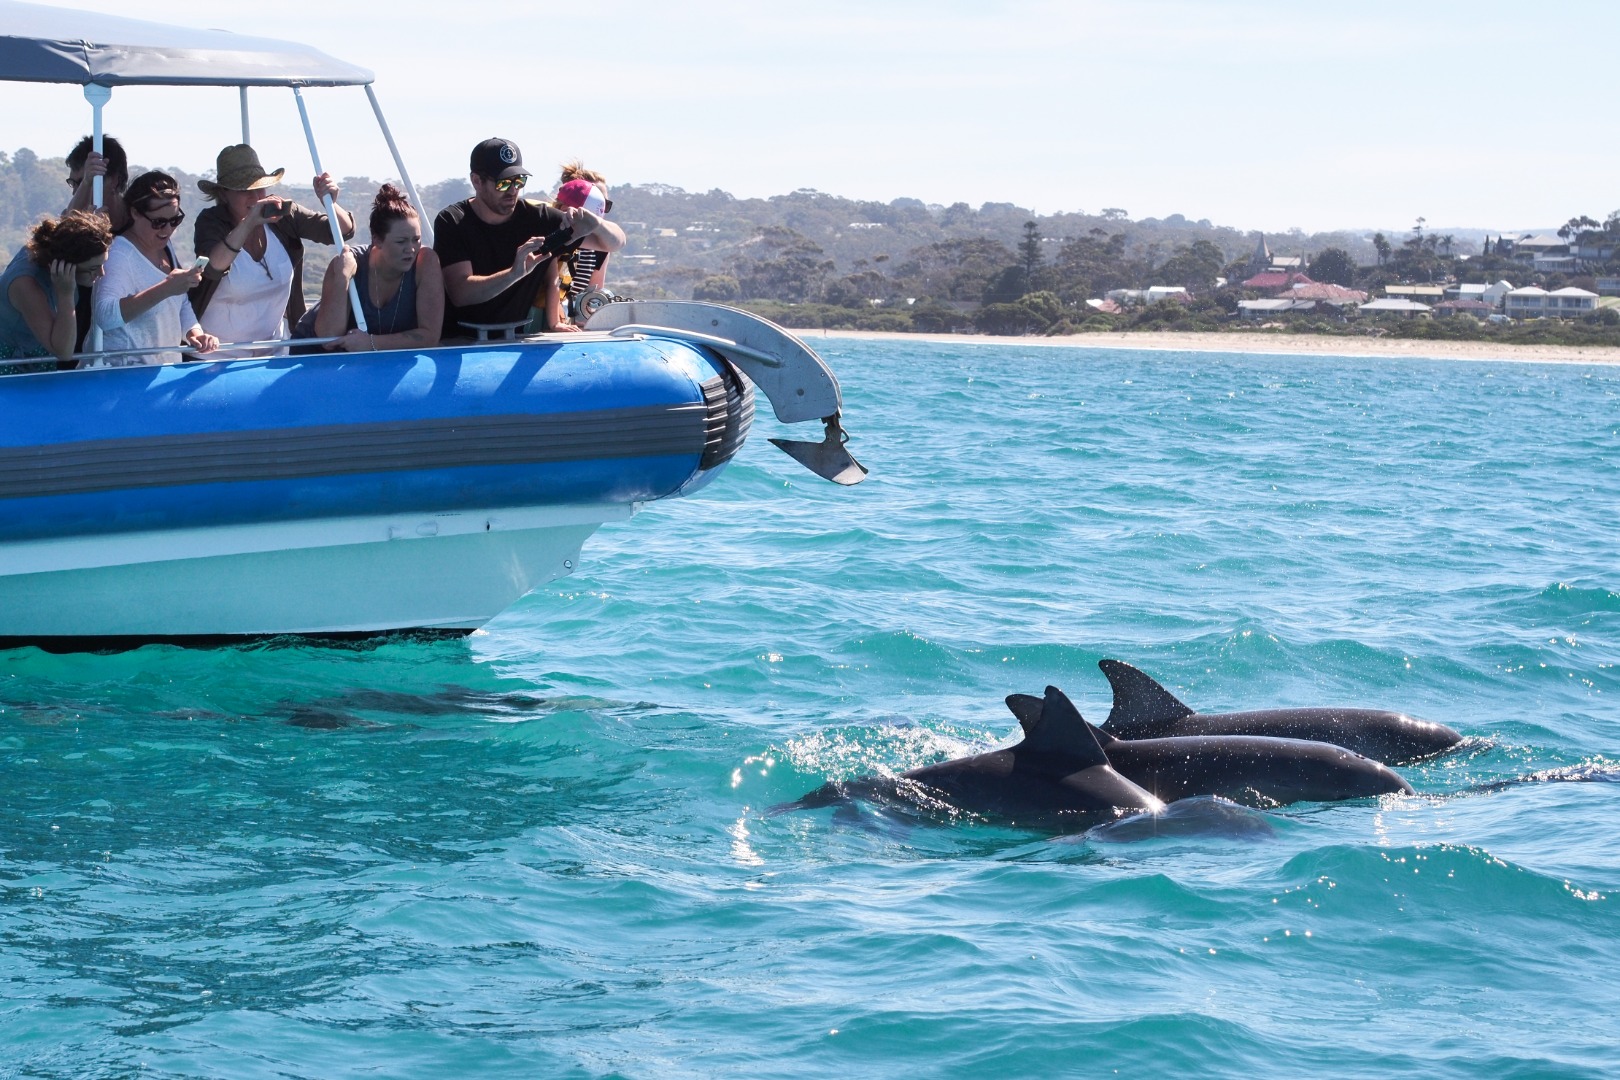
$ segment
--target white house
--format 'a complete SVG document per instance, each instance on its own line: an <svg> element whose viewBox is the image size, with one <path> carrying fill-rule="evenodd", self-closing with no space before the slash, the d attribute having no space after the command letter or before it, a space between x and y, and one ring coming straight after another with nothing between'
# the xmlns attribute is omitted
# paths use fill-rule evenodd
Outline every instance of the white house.
<svg viewBox="0 0 1620 1080"><path fill-rule="evenodd" d="M1590 314L1597 310L1599 297L1597 293L1574 287L1566 287L1550 292L1547 298L1548 314L1564 318L1575 318Z"/></svg>
<svg viewBox="0 0 1620 1080"><path fill-rule="evenodd" d="M1514 318L1536 318L1543 317L1566 318L1577 318L1597 310L1598 294L1585 290L1572 287L1562 288L1551 292L1532 286L1510 291L1505 298L1505 310L1507 315Z"/></svg>
<svg viewBox="0 0 1620 1080"><path fill-rule="evenodd" d="M1188 291L1185 287L1151 286L1146 291L1146 298L1149 303L1153 303L1170 299L1187 299Z"/></svg>
<svg viewBox="0 0 1620 1080"><path fill-rule="evenodd" d="M1547 313L1545 301L1549 295L1547 291L1535 286L1528 286L1512 290L1504 296L1504 313L1513 318L1543 318Z"/></svg>
<svg viewBox="0 0 1620 1080"><path fill-rule="evenodd" d="M1502 280L1494 284L1468 283L1451 285L1444 288L1444 297L1449 300L1466 300L1479 301L1500 308L1503 296L1514 289L1510 282Z"/></svg>
<svg viewBox="0 0 1620 1080"><path fill-rule="evenodd" d="M1378 315L1397 314L1407 316L1415 316L1428 313L1432 310L1429 305L1405 298L1393 298L1385 297L1359 306L1360 313Z"/></svg>

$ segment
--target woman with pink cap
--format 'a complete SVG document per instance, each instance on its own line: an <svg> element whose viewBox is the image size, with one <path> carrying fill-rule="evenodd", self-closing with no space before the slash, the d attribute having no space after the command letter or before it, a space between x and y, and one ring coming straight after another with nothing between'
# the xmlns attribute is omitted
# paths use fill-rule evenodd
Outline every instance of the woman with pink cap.
<svg viewBox="0 0 1620 1080"><path fill-rule="evenodd" d="M556 270L558 280L547 296L555 298L555 311L549 314L548 323L556 329L576 329L586 321L588 314L577 310L576 300L585 293L605 288L605 269L609 252L578 248L565 255ZM560 208L581 207L604 217L612 210L612 200L608 198L606 182L600 173L585 168L576 160L564 166L554 204Z"/></svg>

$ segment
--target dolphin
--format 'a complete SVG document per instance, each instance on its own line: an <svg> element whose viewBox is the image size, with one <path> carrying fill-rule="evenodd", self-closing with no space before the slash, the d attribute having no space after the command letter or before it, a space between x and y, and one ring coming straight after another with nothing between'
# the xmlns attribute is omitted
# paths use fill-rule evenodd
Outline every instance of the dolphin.
<svg viewBox="0 0 1620 1080"><path fill-rule="evenodd" d="M1098 664L1112 685L1114 696L1113 708L1103 727L1118 738L1132 740L1201 735L1258 735L1328 742L1385 763L1409 763L1444 752L1458 744L1463 737L1451 727L1395 712L1356 708L1324 707L1271 709L1228 713L1197 713L1150 676L1119 660L1103 659Z"/></svg>
<svg viewBox="0 0 1620 1080"><path fill-rule="evenodd" d="M798 800L773 807L771 813L841 804L856 799L908 808L943 817L962 812L1015 824L1077 831L1133 813L1162 811L1165 803L1112 769L1091 728L1060 689L1049 687L1037 710L1023 726L1024 739L1010 747L922 767L894 776L878 776L827 783Z"/></svg>
<svg viewBox="0 0 1620 1080"><path fill-rule="evenodd" d="M1375 796L1390 793L1415 794L1414 788L1386 765L1329 742L1262 736L1226 735L1181 736L1122 741L1103 729L1093 728L1094 735L1111 764L1120 774L1168 803L1203 796L1217 796L1238 804L1262 808L1303 801L1320 802ZM1043 700L1026 694L1008 695L1007 705L1021 724L1038 723Z"/></svg>

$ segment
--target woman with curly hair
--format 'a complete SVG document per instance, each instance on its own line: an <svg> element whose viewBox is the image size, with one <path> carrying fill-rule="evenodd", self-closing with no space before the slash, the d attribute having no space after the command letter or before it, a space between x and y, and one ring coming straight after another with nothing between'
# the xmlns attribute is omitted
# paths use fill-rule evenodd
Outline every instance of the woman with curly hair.
<svg viewBox="0 0 1620 1080"><path fill-rule="evenodd" d="M92 285L101 274L112 238L106 216L95 212L72 210L57 218L47 217L35 227L24 247L20 249L0 276L0 359L55 358L44 362L0 365L0 374L71 366L76 336L76 299L79 287Z"/></svg>

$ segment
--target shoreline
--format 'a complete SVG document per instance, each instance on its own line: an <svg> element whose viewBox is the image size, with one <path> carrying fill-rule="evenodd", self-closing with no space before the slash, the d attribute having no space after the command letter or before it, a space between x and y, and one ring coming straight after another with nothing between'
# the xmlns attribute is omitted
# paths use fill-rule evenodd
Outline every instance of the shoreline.
<svg viewBox="0 0 1620 1080"><path fill-rule="evenodd" d="M1206 333L1162 331L1106 332L1049 337L1009 337L975 334L940 334L816 329L790 329L804 341L839 339L949 344L1018 346L1323 356L1408 358L1516 362L1620 365L1620 347L1604 346L1504 344L1464 341L1356 338L1253 332Z"/></svg>

